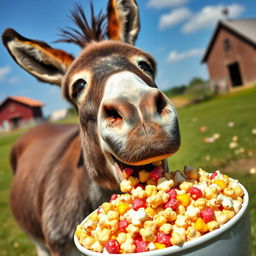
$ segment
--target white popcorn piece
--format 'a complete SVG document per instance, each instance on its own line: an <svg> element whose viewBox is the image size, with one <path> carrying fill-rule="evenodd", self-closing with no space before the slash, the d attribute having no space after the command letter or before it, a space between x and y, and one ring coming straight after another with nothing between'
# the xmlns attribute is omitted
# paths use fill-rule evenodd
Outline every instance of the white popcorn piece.
<svg viewBox="0 0 256 256"><path fill-rule="evenodd" d="M156 248L155 243L151 242L148 244L148 249L151 251L156 250Z"/></svg>
<svg viewBox="0 0 256 256"><path fill-rule="evenodd" d="M173 186L174 185L174 181L172 179L168 180L164 177L162 177L158 179L158 182L157 189L165 192L169 191Z"/></svg>
<svg viewBox="0 0 256 256"><path fill-rule="evenodd" d="M130 209L130 210L126 212L125 217L129 223L132 223L134 225L140 225L142 221L144 221L145 220L147 216L144 208L139 208L138 211L136 211L132 209Z"/></svg>
<svg viewBox="0 0 256 256"><path fill-rule="evenodd" d="M233 206L233 199L229 197L225 196L221 194L220 193L217 197L217 199L221 202L222 206L226 209L231 209Z"/></svg>
<svg viewBox="0 0 256 256"><path fill-rule="evenodd" d="M233 200L233 207L235 211L236 214L241 208L242 206L242 203L237 200Z"/></svg>
<svg viewBox="0 0 256 256"><path fill-rule="evenodd" d="M147 195L145 191L140 187L136 187L138 188L132 190L131 193L133 197L142 199L146 197Z"/></svg>
<svg viewBox="0 0 256 256"><path fill-rule="evenodd" d="M200 209L196 207L192 206L194 205L189 205L187 208L186 213L185 211L185 215L189 216L191 219L192 220L196 220L200 213Z"/></svg>

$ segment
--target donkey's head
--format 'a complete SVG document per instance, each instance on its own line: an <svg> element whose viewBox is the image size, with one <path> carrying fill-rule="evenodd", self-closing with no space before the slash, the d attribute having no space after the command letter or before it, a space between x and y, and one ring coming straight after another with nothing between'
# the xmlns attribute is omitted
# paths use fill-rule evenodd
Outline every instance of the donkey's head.
<svg viewBox="0 0 256 256"><path fill-rule="evenodd" d="M108 7L108 24L107 33L109 40L104 40L105 34L103 28L104 17L100 15L96 18L92 15L92 26L89 26L81 8L77 7L72 17L79 26L82 32L73 29L72 31L63 30L63 41L76 43L84 48L76 59L61 50L51 48L48 44L38 41L26 39L10 28L3 33L3 41L9 52L16 62L23 68L43 82L47 82L61 86L64 96L77 108L80 122L84 162L92 178L103 186L113 188L122 177L122 169L131 166L141 166L146 169L152 162L165 159L177 151L180 143L179 131L176 113L168 98L158 89L154 81L156 66L152 57L148 54L133 46L139 31L139 21L138 8L135 0L110 0ZM165 169L167 161L162 161Z"/></svg>

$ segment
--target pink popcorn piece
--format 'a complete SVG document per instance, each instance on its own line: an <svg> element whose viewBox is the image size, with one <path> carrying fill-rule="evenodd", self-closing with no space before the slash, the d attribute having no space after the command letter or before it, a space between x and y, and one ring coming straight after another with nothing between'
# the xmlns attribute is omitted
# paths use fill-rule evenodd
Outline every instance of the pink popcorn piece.
<svg viewBox="0 0 256 256"><path fill-rule="evenodd" d="M126 168L122 170L123 173L126 178L128 178L133 174L134 170L131 168Z"/></svg>
<svg viewBox="0 0 256 256"><path fill-rule="evenodd" d="M163 176L163 168L159 166L156 166L149 174L150 178L155 181L156 181Z"/></svg>
<svg viewBox="0 0 256 256"><path fill-rule="evenodd" d="M215 172L214 173L213 172L209 178L211 180L215 178L218 174L219 173Z"/></svg>
<svg viewBox="0 0 256 256"><path fill-rule="evenodd" d="M103 210L101 206L99 208L98 206L97 213L98 214L100 214L102 211Z"/></svg>
<svg viewBox="0 0 256 256"><path fill-rule="evenodd" d="M137 241L139 242L135 243L136 247L136 253L143 252L145 252L149 250L148 247L148 242L141 240L143 241Z"/></svg>
<svg viewBox="0 0 256 256"><path fill-rule="evenodd" d="M136 211L140 208L146 208L146 204L145 200L137 198L135 198L132 202L132 208Z"/></svg>
<svg viewBox="0 0 256 256"><path fill-rule="evenodd" d="M166 193L168 194L170 199L173 198L171 199L176 199L177 197L177 193L175 189L172 189Z"/></svg>
<svg viewBox="0 0 256 256"><path fill-rule="evenodd" d="M163 244L167 245L165 246L167 247L171 246L171 241L170 243L171 236L166 234L163 232L159 232L157 235L157 242Z"/></svg>
<svg viewBox="0 0 256 256"><path fill-rule="evenodd" d="M203 210L201 210L200 214L202 218L205 223L212 221L215 219L214 212L212 208L207 208Z"/></svg>
<svg viewBox="0 0 256 256"><path fill-rule="evenodd" d="M118 196L117 194L113 194L111 197L110 202L111 202L119 197Z"/></svg>
<svg viewBox="0 0 256 256"><path fill-rule="evenodd" d="M117 240L113 239L112 239L108 241L107 241L105 245L105 247L108 253L114 254L118 254L120 251L120 246Z"/></svg>
<svg viewBox="0 0 256 256"><path fill-rule="evenodd" d="M192 187L190 190L190 195L192 199L196 200L201 197L202 197L202 192L199 188L195 187Z"/></svg>
<svg viewBox="0 0 256 256"><path fill-rule="evenodd" d="M118 225L118 229L123 232L126 232L126 228L127 228L129 224L127 220L125 219L120 221L119 221Z"/></svg>
<svg viewBox="0 0 256 256"><path fill-rule="evenodd" d="M179 201L176 199L172 198L163 206L166 208L170 208L174 210L175 209L179 206Z"/></svg>

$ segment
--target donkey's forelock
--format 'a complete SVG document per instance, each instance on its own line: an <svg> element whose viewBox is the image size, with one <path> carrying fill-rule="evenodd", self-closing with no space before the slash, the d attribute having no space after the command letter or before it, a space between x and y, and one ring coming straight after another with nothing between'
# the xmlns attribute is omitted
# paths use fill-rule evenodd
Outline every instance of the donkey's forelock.
<svg viewBox="0 0 256 256"><path fill-rule="evenodd" d="M76 4L74 9L71 13L71 19L78 28L74 28L68 27L61 30L60 39L55 42L60 42L73 43L83 48L87 46L87 44L93 41L101 41L107 38L106 21L106 15L103 15L101 10L96 16L95 14L93 5L91 2L90 7L91 13L91 17L90 24L87 18L81 5L80 4Z"/></svg>

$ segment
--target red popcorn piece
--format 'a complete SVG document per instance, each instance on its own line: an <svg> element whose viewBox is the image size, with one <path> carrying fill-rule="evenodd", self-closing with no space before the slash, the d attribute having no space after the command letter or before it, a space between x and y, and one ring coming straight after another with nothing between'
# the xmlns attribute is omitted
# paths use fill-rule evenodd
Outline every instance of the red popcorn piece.
<svg viewBox="0 0 256 256"><path fill-rule="evenodd" d="M118 254L120 251L120 246L117 240L113 239L112 239L108 241L107 241L105 245L105 247L108 253L114 254Z"/></svg>
<svg viewBox="0 0 256 256"><path fill-rule="evenodd" d="M171 199L176 199L177 197L177 193L175 189L172 189L168 192L166 193L168 194L170 199L173 198Z"/></svg>
<svg viewBox="0 0 256 256"><path fill-rule="evenodd" d="M214 212L212 208L207 208L203 210L201 210L200 214L202 218L205 223L212 221L215 219Z"/></svg>
<svg viewBox="0 0 256 256"><path fill-rule="evenodd" d="M166 247L171 246L171 241L170 243L171 236L166 234L162 232L159 232L157 235L157 242L163 244L167 245L166 246Z"/></svg>
<svg viewBox="0 0 256 256"><path fill-rule="evenodd" d="M110 202L111 202L119 197L118 196L117 194L113 194L111 197Z"/></svg>
<svg viewBox="0 0 256 256"><path fill-rule="evenodd" d="M134 170L131 168L125 168L124 170L123 168L123 173L126 178L128 178L133 174Z"/></svg>
<svg viewBox="0 0 256 256"><path fill-rule="evenodd" d="M146 204L145 200L140 199L136 198L132 201L132 208L137 211L139 208L146 208Z"/></svg>
<svg viewBox="0 0 256 256"><path fill-rule="evenodd" d="M203 196L201 195L203 195L201 190L200 189L196 187L192 187L190 190L190 195L192 199L196 200L201 197Z"/></svg>
<svg viewBox="0 0 256 256"><path fill-rule="evenodd" d="M142 237L139 235L138 235L134 237L134 242L137 246L137 242L138 244L141 240L142 242Z"/></svg>
<svg viewBox="0 0 256 256"><path fill-rule="evenodd" d="M174 210L175 209L179 206L179 201L177 199L171 198L165 205L164 207L166 208L170 208Z"/></svg>
<svg viewBox="0 0 256 256"><path fill-rule="evenodd" d="M127 228L129 224L127 220L125 219L120 221L119 221L118 225L118 229L123 232L126 232L126 228Z"/></svg>
<svg viewBox="0 0 256 256"><path fill-rule="evenodd" d="M219 173L216 172L212 173L210 177L209 177L211 180L217 176L218 174Z"/></svg>
<svg viewBox="0 0 256 256"><path fill-rule="evenodd" d="M148 251L148 242L141 240L143 241L137 241L137 243L135 243L136 247L136 251L137 253L141 252L145 252Z"/></svg>
<svg viewBox="0 0 256 256"><path fill-rule="evenodd" d="M160 178L162 177L163 169L162 167L158 166L154 168L149 174L150 178L155 181L156 181Z"/></svg>

